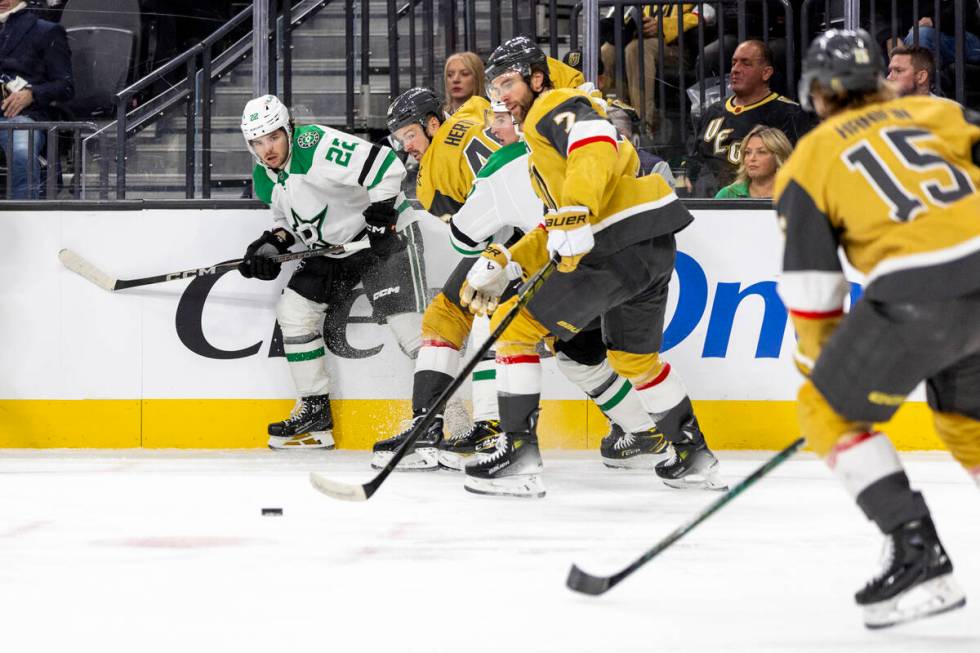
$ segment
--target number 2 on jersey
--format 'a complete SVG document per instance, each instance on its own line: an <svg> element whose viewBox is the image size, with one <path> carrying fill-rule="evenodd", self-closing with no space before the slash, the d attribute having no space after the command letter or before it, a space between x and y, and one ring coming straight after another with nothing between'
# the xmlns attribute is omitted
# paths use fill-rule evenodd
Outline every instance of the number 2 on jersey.
<svg viewBox="0 0 980 653"><path fill-rule="evenodd" d="M935 205L944 207L974 192L973 184L964 171L929 149L927 145L920 145L915 142L922 138L936 139L931 132L918 128L885 128L880 131L881 136L898 159L910 171L926 173L937 169L948 172L951 183L944 186L940 181L924 181L918 185ZM859 171L876 192L891 207L889 218L902 222L913 220L926 209L925 204L915 192L908 189L877 153L869 141L865 139L845 151L841 156L849 169Z"/></svg>

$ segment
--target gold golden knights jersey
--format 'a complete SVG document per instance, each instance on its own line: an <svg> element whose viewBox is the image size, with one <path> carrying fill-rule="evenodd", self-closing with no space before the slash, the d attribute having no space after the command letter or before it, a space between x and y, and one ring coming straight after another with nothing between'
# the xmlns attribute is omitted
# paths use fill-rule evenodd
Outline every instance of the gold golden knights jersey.
<svg viewBox="0 0 980 653"><path fill-rule="evenodd" d="M421 160L416 183L417 198L425 210L446 220L460 208L465 201L476 175L493 152L501 147L501 143L494 138L490 131L487 116L490 101L480 96L472 96L450 117L444 121L432 139Z"/></svg>
<svg viewBox="0 0 980 653"><path fill-rule="evenodd" d="M554 89L542 94L533 104L523 124L524 137L530 151L529 164L533 187L546 206L553 209L569 206L587 207L595 236L595 253L602 255L615 252L631 244L677 231L689 224L692 218L660 175L637 177L639 161L636 151L628 141L622 141L606 117L603 105L582 91L573 89ZM540 261L540 252L533 259Z"/></svg>
<svg viewBox="0 0 980 653"><path fill-rule="evenodd" d="M910 96L846 111L832 117L804 137L777 176L773 200L786 233L783 274L778 291L794 319L804 348L815 357L830 325L840 319L849 289L838 256L840 247L851 264L866 276L865 294L869 299L888 302L913 302L955 298L980 289L980 139L980 114L939 98Z"/></svg>
<svg viewBox="0 0 980 653"><path fill-rule="evenodd" d="M576 88L585 83L584 75L578 70L560 61L547 56L547 62L549 77L554 88Z"/></svg>

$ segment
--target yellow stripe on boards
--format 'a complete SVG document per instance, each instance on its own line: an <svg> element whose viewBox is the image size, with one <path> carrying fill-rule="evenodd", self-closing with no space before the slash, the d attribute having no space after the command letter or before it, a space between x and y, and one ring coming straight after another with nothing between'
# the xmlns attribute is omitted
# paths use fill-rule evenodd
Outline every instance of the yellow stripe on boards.
<svg viewBox="0 0 980 653"><path fill-rule="evenodd" d="M0 448L132 448L141 446L141 420L139 400L0 400Z"/></svg>
<svg viewBox="0 0 980 653"><path fill-rule="evenodd" d="M142 400L0 400L0 448L254 448L267 446L267 424L285 418L293 406L293 400L146 399ZM780 449L798 436L795 401L694 401L698 417L712 449ZM347 400L332 401L335 424L334 435L339 448L369 450L376 440L396 433L410 414L409 400ZM544 400L538 431L543 449L598 449L600 440L608 431L608 422L592 402L584 400ZM907 403L884 429L899 450L938 450L945 449L934 430L930 413L924 403Z"/></svg>

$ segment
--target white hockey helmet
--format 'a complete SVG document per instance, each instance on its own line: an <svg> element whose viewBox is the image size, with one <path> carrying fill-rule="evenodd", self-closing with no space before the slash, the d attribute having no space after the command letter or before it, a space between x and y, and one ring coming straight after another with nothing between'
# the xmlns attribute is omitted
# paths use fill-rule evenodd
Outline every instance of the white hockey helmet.
<svg viewBox="0 0 980 653"><path fill-rule="evenodd" d="M271 133L281 128L286 131L287 136L291 138L291 121L289 112L286 106L274 95L265 95L250 100L244 107L242 118L241 128L249 151L258 159L250 141Z"/></svg>

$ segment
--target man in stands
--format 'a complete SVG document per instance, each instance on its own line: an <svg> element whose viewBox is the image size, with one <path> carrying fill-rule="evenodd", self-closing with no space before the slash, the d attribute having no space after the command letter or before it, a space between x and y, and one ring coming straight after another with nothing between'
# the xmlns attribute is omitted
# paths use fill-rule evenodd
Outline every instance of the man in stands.
<svg viewBox="0 0 980 653"><path fill-rule="evenodd" d="M933 53L929 50L920 46L912 46L904 47L900 46L893 49L890 54L887 79L892 85L897 94L902 97L912 95L932 95L932 90L935 67Z"/></svg>
<svg viewBox="0 0 980 653"><path fill-rule="evenodd" d="M812 126L812 120L797 103L771 90L768 83L774 73L772 50L759 40L749 40L738 45L732 58L731 83L733 94L724 101L710 106L701 117L688 166L688 174L695 188L695 197L714 196L720 188L730 184L734 181L740 161L740 143L753 127L763 125L780 129L794 145Z"/></svg>
<svg viewBox="0 0 980 653"><path fill-rule="evenodd" d="M0 151L6 152L12 134L12 161L7 162L8 174L12 175L10 199L35 199L39 197L41 172L38 158L45 141L44 130L33 131L33 149L29 151L29 130L1 128L6 124L18 124L57 119L56 106L69 100L74 96L70 52L65 31L60 25L40 19L26 7L26 2L15 0L0 0L0 81L2 96L0 123Z"/></svg>

